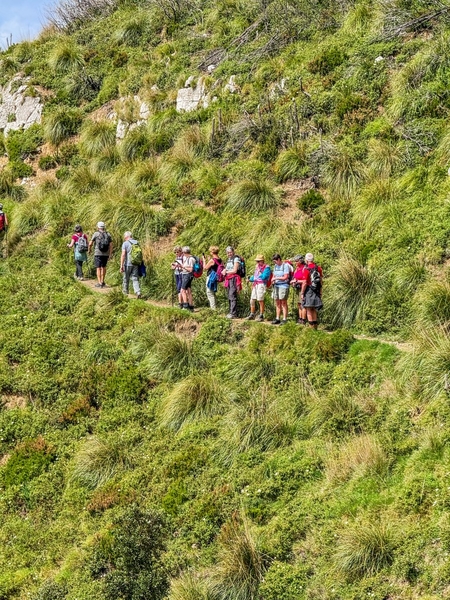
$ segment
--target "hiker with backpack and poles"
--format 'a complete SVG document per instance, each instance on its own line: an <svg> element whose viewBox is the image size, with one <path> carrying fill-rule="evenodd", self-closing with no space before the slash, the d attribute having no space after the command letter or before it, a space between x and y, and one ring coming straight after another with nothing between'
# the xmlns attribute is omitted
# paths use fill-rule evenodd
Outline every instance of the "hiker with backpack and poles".
<svg viewBox="0 0 450 600"><path fill-rule="evenodd" d="M96 268L97 280L95 287L106 287L105 278L108 260L111 258L113 246L111 235L106 230L104 222L97 222L97 230L93 235L88 248L88 252L91 252L92 246L95 245L94 254L94 263Z"/></svg>
<svg viewBox="0 0 450 600"><path fill-rule="evenodd" d="M290 264L282 261L280 254L277 253L273 255L272 259L274 263L273 274L273 288L272 297L275 301L276 307L276 314L275 318L271 323L275 325L283 325L287 323L288 311L288 301L292 268ZM282 314L282 320L279 319Z"/></svg>
<svg viewBox="0 0 450 600"><path fill-rule="evenodd" d="M120 264L120 272L123 273L123 293L128 296L129 290L130 279L131 280L136 298L141 299L142 298L139 280L139 269L143 262L143 257L142 250L137 240L133 239L132 233L129 231L124 232L124 241L122 245L122 250Z"/></svg>
<svg viewBox="0 0 450 600"><path fill-rule="evenodd" d="M301 291L304 283L308 281L309 277L309 272L306 267L305 259L303 255L296 255L293 260L296 266L291 283L292 288L296 291L298 300L297 304L298 308L298 313L297 324L302 325L307 325L307 310L302 306Z"/></svg>
<svg viewBox="0 0 450 600"><path fill-rule="evenodd" d="M270 266L265 263L264 255L260 254L255 257L256 267L253 275L248 278L248 281L252 283L252 289L250 301L250 313L246 318L246 320L255 320L260 322L264 321L265 304L264 300L267 287L270 287L272 279L272 272ZM256 301L259 305L259 316L256 318Z"/></svg>
<svg viewBox="0 0 450 600"><path fill-rule="evenodd" d="M314 257L312 253L305 254L306 269L308 272L308 279L302 284L301 295L302 307L306 310L308 323L311 328L317 329L318 323L317 318L317 313L323 306L321 297L322 293L322 279L323 277L322 268L314 263Z"/></svg>
<svg viewBox="0 0 450 600"><path fill-rule="evenodd" d="M196 257L192 256L190 250L190 246L185 246L182 248L183 256L181 270L181 290L180 290L182 302L182 308L192 311L194 310L192 291L191 287L194 276L194 268L196 264Z"/></svg>
<svg viewBox="0 0 450 600"><path fill-rule="evenodd" d="M224 271L224 285L227 290L227 294L229 303L229 312L225 318L232 319L237 318L237 296L242 287L242 283L241 278L245 277L245 263L241 257L236 254L234 248L230 246L226 247L227 260Z"/></svg>
<svg viewBox="0 0 450 600"><path fill-rule="evenodd" d="M83 232L81 225L77 224L74 228L74 233L72 236L71 241L67 246L69 249L74 248L74 258L76 267L76 271L74 275L74 278L80 281L84 281L83 272L83 263L87 262L88 240L87 236Z"/></svg>
<svg viewBox="0 0 450 600"><path fill-rule="evenodd" d="M203 270L207 272L206 285L206 295L212 310L217 310L216 299L216 295L219 282L223 281L223 276L224 266L222 260L218 255L219 247L215 246L210 246L209 251L210 255L207 260L204 254L203 257Z"/></svg>
<svg viewBox="0 0 450 600"><path fill-rule="evenodd" d="M172 262L171 267L174 272L174 279L172 279L172 307L174 303L174 284L176 285L176 289L178 301L179 308L183 308L183 304L181 292L182 276L182 270L183 252L181 246L177 246L174 248L175 258L174 262Z"/></svg>
<svg viewBox="0 0 450 600"><path fill-rule="evenodd" d="M6 214L3 210L3 204L0 204L0 241L2 248L2 257L4 248L5 246L7 249L7 238L8 224L8 220Z"/></svg>

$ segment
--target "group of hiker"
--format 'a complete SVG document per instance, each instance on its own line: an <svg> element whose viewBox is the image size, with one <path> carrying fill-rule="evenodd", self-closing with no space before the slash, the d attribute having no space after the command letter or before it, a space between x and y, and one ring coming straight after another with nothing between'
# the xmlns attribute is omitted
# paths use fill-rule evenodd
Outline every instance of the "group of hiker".
<svg viewBox="0 0 450 600"><path fill-rule="evenodd" d="M288 299L292 288L298 295L298 324L317 328L318 320L318 311L323 307L322 298L322 285L323 273L321 267L314 263L314 254L297 255L292 259L284 261L278 252L272 256L273 267L267 264L263 254L256 255L254 273L247 278L245 260L237 254L231 245L226 248L227 259L223 261L219 255L219 247L210 246L208 256L197 257L191 254L190 246L174 247L175 259L172 263L180 308L193 310L192 281L206 271L206 293L211 309L217 310L216 295L219 283L223 283L227 293L229 308L227 319L237 319L237 299L244 281L251 283L250 312L246 320L265 321L265 299L268 288L272 288L272 297L275 302L275 317L271 323L275 325L284 325L288 319ZM257 304L259 311L257 315Z"/></svg>
<svg viewBox="0 0 450 600"><path fill-rule="evenodd" d="M76 270L74 277L78 280L83 280L83 263L87 262L89 253L94 249L94 265L96 269L97 282L94 287L102 288L106 286L105 279L108 262L112 255L113 247L112 236L107 232L105 223L100 221L97 225L97 230L89 241L80 224L75 225L71 241L67 245L69 249L73 248ZM128 294L131 281L136 298L142 299L139 279L145 268L143 261L142 250L130 231L126 231L123 236L124 241L121 248L120 271L123 275L123 293Z"/></svg>

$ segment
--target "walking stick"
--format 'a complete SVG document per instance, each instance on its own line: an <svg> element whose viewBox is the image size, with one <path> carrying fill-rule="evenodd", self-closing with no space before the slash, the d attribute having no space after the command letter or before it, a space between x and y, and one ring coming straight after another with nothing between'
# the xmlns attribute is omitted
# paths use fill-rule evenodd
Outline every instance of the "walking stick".
<svg viewBox="0 0 450 600"><path fill-rule="evenodd" d="M171 302L172 308L174 305L174 287L175 283L174 278L175 280L175 276L173 273L172 278L171 295Z"/></svg>
<svg viewBox="0 0 450 600"><path fill-rule="evenodd" d="M6 229L5 234L5 257L7 260L8 256L8 229Z"/></svg>

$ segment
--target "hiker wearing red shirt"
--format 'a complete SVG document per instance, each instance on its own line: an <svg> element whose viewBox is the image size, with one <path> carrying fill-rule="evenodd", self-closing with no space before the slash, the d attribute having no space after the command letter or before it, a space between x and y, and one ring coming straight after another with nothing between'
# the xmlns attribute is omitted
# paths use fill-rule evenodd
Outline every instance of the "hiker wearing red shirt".
<svg viewBox="0 0 450 600"><path fill-rule="evenodd" d="M302 284L301 294L302 306L306 310L308 323L310 327L317 329L317 311L323 307L321 296L322 292L322 279L323 275L321 267L314 263L314 257L312 253L305 254L306 268L309 272L310 279Z"/></svg>
<svg viewBox="0 0 450 600"><path fill-rule="evenodd" d="M3 248L6 244L4 243L5 241L8 228L8 220L6 215L4 211L3 210L3 204L0 204L0 245L2 249L2 254L3 256L3 252L4 248Z"/></svg>
<svg viewBox="0 0 450 600"><path fill-rule="evenodd" d="M306 267L304 255L296 255L293 260L295 264L295 268L292 280L291 285L298 294L298 317L297 324L302 325L306 325L307 321L307 309L302 307L301 295L301 290L304 283L308 285L311 281L309 270Z"/></svg>

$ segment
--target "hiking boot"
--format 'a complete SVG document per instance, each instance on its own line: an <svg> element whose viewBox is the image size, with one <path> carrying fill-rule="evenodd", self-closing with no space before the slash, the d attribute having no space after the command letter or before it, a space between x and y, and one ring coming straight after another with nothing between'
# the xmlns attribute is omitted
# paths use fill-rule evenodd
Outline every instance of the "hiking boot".
<svg viewBox="0 0 450 600"><path fill-rule="evenodd" d="M297 321L297 324L300 325L305 325L306 323L304 319L300 319L300 317Z"/></svg>
<svg viewBox="0 0 450 600"><path fill-rule="evenodd" d="M285 319L283 319L280 324L281 325L283 325L287 324L287 320Z"/></svg>
<svg viewBox="0 0 450 600"><path fill-rule="evenodd" d="M231 313L225 316L227 317L225 318L230 319L236 319L237 317L236 315L232 315Z"/></svg>
<svg viewBox="0 0 450 600"><path fill-rule="evenodd" d="M106 285L103 281L100 286L101 287L103 288L107 286Z"/></svg>
<svg viewBox="0 0 450 600"><path fill-rule="evenodd" d="M194 312L194 306L192 305L188 305L187 309L188 307L188 311L189 310L192 312Z"/></svg>
<svg viewBox="0 0 450 600"><path fill-rule="evenodd" d="M138 300L142 299L142 298L141 294L137 294L136 297L136 299L140 299Z"/></svg>
<svg viewBox="0 0 450 600"><path fill-rule="evenodd" d="M189 304L185 303L182 304L182 309L190 310L189 309Z"/></svg>
<svg viewBox="0 0 450 600"><path fill-rule="evenodd" d="M246 318L245 320L249 321L251 320L255 320L255 315L254 313L250 313Z"/></svg>
<svg viewBox="0 0 450 600"><path fill-rule="evenodd" d="M103 287L104 286L100 283L96 283L94 287L99 288Z"/></svg>
<svg viewBox="0 0 450 600"><path fill-rule="evenodd" d="M264 316L263 314L259 314L258 318L257 316L255 320L259 322L263 322L264 320Z"/></svg>
<svg viewBox="0 0 450 600"><path fill-rule="evenodd" d="M280 325L281 323L280 319L275 318L271 323L274 325Z"/></svg>
<svg viewBox="0 0 450 600"><path fill-rule="evenodd" d="M178 306L181 310L183 308L183 304L182 303L178 303Z"/></svg>

